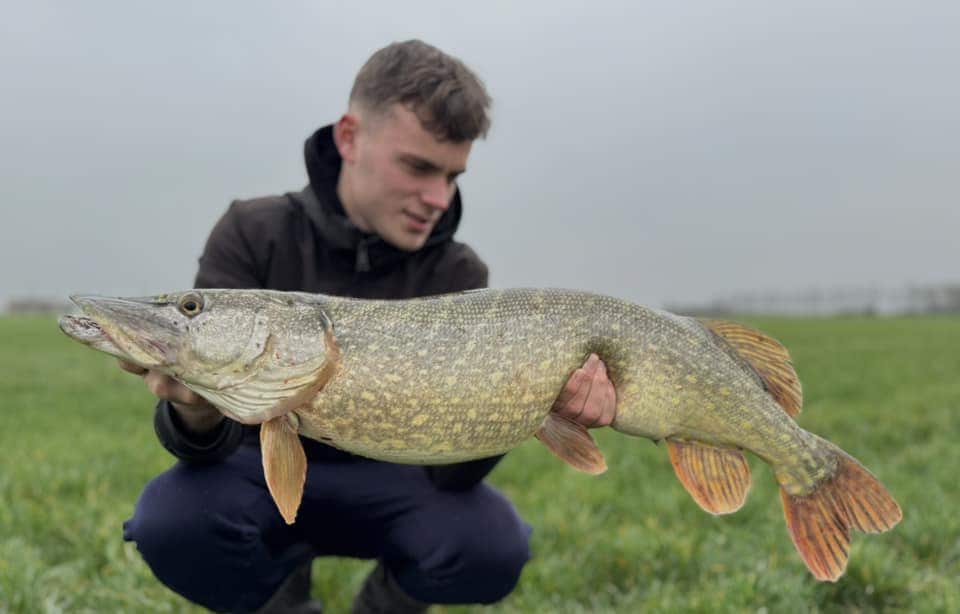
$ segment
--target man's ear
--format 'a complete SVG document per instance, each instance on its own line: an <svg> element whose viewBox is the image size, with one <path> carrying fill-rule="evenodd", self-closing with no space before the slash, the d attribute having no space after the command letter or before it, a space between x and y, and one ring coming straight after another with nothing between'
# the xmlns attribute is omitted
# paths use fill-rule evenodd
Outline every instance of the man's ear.
<svg viewBox="0 0 960 614"><path fill-rule="evenodd" d="M356 115L348 112L341 117L334 126L333 135L335 144L342 159L346 162L354 162L357 148L357 138L359 125L359 121Z"/></svg>

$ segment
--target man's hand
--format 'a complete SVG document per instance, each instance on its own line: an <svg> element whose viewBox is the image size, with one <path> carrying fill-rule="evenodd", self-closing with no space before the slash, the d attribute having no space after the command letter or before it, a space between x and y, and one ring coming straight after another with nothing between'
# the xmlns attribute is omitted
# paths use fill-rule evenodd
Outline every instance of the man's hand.
<svg viewBox="0 0 960 614"><path fill-rule="evenodd" d="M616 393L613 385L608 377L605 365L596 354L591 354L582 367L574 371L553 405L553 411L582 425L589 428L607 426L613 422L616 414Z"/></svg>
<svg viewBox="0 0 960 614"><path fill-rule="evenodd" d="M142 376L149 390L159 398L169 401L187 429L198 434L209 431L219 424L223 418L222 414L206 400L172 378L156 371L151 371L122 360L118 360L119 366L124 370L133 374Z"/></svg>

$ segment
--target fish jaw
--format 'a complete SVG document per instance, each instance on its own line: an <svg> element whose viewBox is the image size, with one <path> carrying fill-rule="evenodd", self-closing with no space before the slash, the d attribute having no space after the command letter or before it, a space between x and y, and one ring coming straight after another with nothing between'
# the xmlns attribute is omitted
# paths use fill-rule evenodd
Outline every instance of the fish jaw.
<svg viewBox="0 0 960 614"><path fill-rule="evenodd" d="M165 304L151 298L134 299L105 297L87 295L70 297L72 301L80 308L86 317L81 320L66 320L66 328L61 318L61 329L73 338L94 348L111 354L147 369L161 369L176 363L177 351L183 340L183 328L177 318L171 315Z"/></svg>
<svg viewBox="0 0 960 614"><path fill-rule="evenodd" d="M120 358L127 357L110 339L99 325L93 320L84 316L64 315L59 319L59 326L62 331L71 338L93 349Z"/></svg>

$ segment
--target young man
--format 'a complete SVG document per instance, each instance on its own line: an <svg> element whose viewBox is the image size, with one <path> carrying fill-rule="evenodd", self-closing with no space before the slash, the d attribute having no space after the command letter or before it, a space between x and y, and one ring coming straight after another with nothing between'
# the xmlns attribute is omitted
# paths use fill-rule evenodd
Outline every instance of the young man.
<svg viewBox="0 0 960 614"><path fill-rule="evenodd" d="M505 597L514 587L529 556L529 529L503 495L482 482L499 457L439 467L402 466L360 458L310 440L303 440L310 466L297 523L287 527L275 508L264 482L256 427L245 427L222 416L216 409L170 378L122 364L143 377L159 399L154 421L159 439L181 461L147 485L125 530L161 582L191 600L216 611L319 612L319 605L309 601L309 563L315 556L330 555L378 559L378 564L355 600L354 612L422 612L431 603L490 603ZM196 287L271 288L370 298L407 298L486 287L487 268L469 246L453 241L462 206L455 179L465 171L472 143L487 132L490 100L478 78L459 61L418 40L388 46L374 54L357 75L345 116L307 139L305 153L309 185L301 192L234 203L213 229L199 263ZM615 416L615 393L601 362L592 355L559 395L555 410L587 426L607 426Z"/></svg>

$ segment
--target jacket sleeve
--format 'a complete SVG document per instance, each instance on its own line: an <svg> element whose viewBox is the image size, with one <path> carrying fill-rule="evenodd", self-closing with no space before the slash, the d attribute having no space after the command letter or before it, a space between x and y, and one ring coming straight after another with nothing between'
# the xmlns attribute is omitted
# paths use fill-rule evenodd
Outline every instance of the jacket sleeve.
<svg viewBox="0 0 960 614"><path fill-rule="evenodd" d="M243 426L237 422L226 418L210 432L201 435L191 434L186 431L171 404L165 400L160 400L156 407L154 421L155 431L162 445L172 454L183 461L197 463L211 463L223 460L239 446L243 436Z"/></svg>
<svg viewBox="0 0 960 614"><path fill-rule="evenodd" d="M235 201L212 229L200 259L194 286L198 288L246 288L261 287L256 256L243 231L241 207ZM210 463L220 461L231 453L241 444L244 426L226 417L211 432L198 435L186 430L169 402L162 400L156 406L154 421L155 431L161 444L172 454L183 461L197 463Z"/></svg>
<svg viewBox="0 0 960 614"><path fill-rule="evenodd" d="M427 471L431 480L439 489L452 491L468 490L483 480L502 459L502 455L448 465L428 466ZM453 270L437 277L449 279L449 287L442 289L447 293L488 287L488 268L468 246L462 246L463 250L454 261Z"/></svg>

